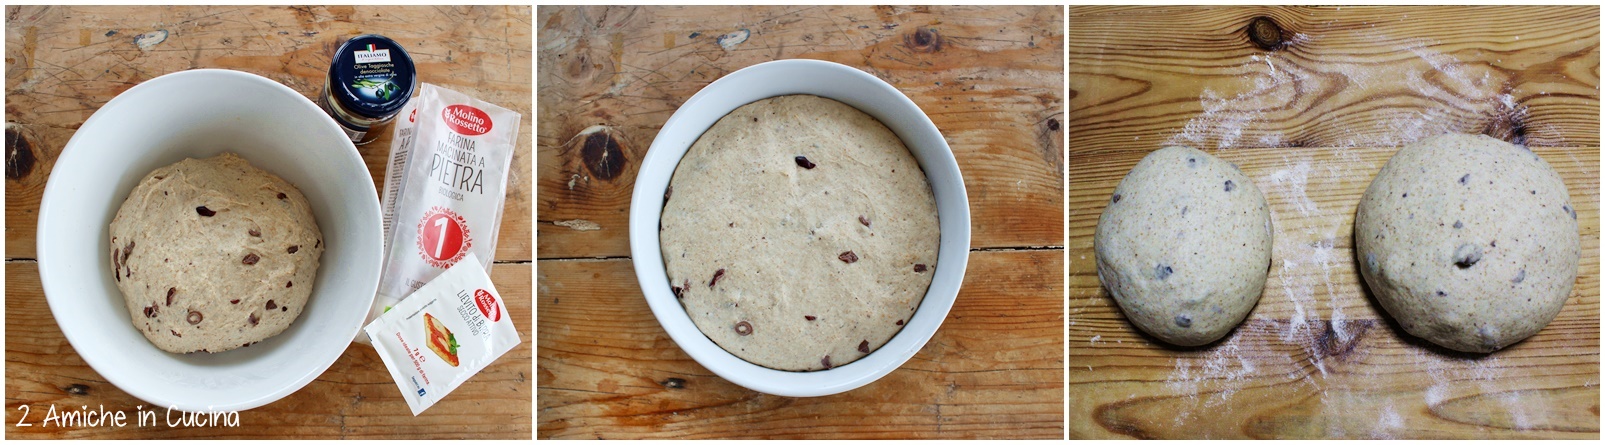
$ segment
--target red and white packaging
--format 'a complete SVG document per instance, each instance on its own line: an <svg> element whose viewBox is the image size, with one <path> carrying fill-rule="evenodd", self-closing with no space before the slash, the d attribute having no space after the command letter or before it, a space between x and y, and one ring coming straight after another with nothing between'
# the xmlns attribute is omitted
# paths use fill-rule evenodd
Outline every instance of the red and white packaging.
<svg viewBox="0 0 1605 445"><path fill-rule="evenodd" d="M521 342L519 335L503 300L474 254L470 253L455 265L410 296L402 300L364 328L367 336L390 372L415 416L431 406Z"/></svg>
<svg viewBox="0 0 1605 445"><path fill-rule="evenodd" d="M478 256L487 272L493 262L511 163L521 120L521 114L430 83L422 83L418 97L410 101L397 118L383 196L386 255L377 297L367 320L372 321L389 308L471 254Z"/></svg>

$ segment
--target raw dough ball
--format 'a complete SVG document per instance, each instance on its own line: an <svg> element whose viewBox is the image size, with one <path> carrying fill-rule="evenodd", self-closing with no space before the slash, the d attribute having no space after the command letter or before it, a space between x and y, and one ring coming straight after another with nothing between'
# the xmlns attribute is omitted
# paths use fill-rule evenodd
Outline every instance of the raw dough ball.
<svg viewBox="0 0 1605 445"><path fill-rule="evenodd" d="M1273 235L1268 205L1260 191L1237 167L1191 147L1167 147L1145 156L1117 187L1098 223L1094 239L1099 278L1135 326L1164 341L1181 346L1203 345L1219 339L1242 321L1256 304L1266 281L1271 255Z"/></svg>
<svg viewBox="0 0 1605 445"><path fill-rule="evenodd" d="M760 366L789 371L821 370L854 362L886 344L911 318L933 280L941 237L934 195L915 158L896 135L876 119L846 104L816 96L791 95L765 99L738 108L719 120L696 141L675 169L661 220L660 242L668 278L689 317L708 338L738 357Z"/></svg>
<svg viewBox="0 0 1605 445"><path fill-rule="evenodd" d="M306 199L296 188L280 178L256 168L235 154L229 153L206 159L188 159L152 171L134 188L110 225L111 265L135 327L159 348L172 353L220 352L246 346L282 332L299 316L309 298L322 251L321 235Z"/></svg>
<svg viewBox="0 0 1605 445"><path fill-rule="evenodd" d="M1575 212L1562 179L1542 159L1526 149L1483 135L1448 134L1423 140L1398 150L1368 187L1358 207L1354 234L1362 275L1382 306L1411 334L1451 349L1469 352L1491 352L1534 335L1559 313L1573 286L1581 251Z"/></svg>

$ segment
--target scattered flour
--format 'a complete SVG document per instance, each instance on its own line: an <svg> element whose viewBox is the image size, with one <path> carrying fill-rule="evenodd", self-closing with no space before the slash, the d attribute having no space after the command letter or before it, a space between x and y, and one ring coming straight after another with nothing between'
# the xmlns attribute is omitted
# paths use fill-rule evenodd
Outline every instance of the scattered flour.
<svg viewBox="0 0 1605 445"><path fill-rule="evenodd" d="M1219 344L1197 351L1175 352L1174 367L1163 383L1179 408L1173 426L1201 425L1230 418L1230 410L1266 396L1267 379L1286 379L1274 390L1292 397L1313 394L1319 399L1329 436L1390 438L1407 432L1402 412L1424 411L1466 394L1495 394L1516 426L1543 425L1525 406L1528 395L1510 391L1510 379L1519 379L1519 369L1505 370L1495 356L1467 360L1413 347L1413 361L1426 369L1431 384L1424 392L1422 406L1398 404L1407 399L1378 394L1373 388L1333 385L1365 381L1351 374L1398 367L1352 362L1340 368L1345 376L1324 361L1327 344L1348 344L1359 333L1351 331L1344 304L1354 305L1355 294L1342 292L1334 285L1334 271L1347 272L1353 259L1336 246L1352 234L1348 225L1353 207L1322 208L1308 194L1312 182L1321 186L1367 184L1374 170L1356 171L1353 166L1362 165L1356 147L1393 147L1449 131L1480 132L1471 116L1505 114L1524 122L1526 109L1518 104L1502 74L1472 66L1434 49L1438 42L1409 39L1401 49L1412 57L1385 63L1333 62L1306 68L1278 51L1250 57L1240 84L1206 87L1199 96L1202 111L1163 143L1229 150L1246 144L1275 147L1293 139L1273 127L1320 118L1319 111L1374 100L1380 110L1395 102L1397 111L1375 111L1381 116L1337 133L1337 139L1319 143L1338 149L1319 156L1335 156L1339 162L1326 162L1309 154L1285 154L1282 165L1256 180L1271 201L1288 201L1296 214L1272 215L1276 242L1270 286L1277 286L1293 313L1285 320L1250 320ZM1361 97L1353 92L1376 88L1398 92L1402 99ZM1337 105L1312 107L1313 91L1336 90L1327 100ZM1319 39L1299 33L1290 41L1293 47L1317 44ZM1380 44L1399 41L1367 30L1358 32ZM1351 420L1364 413L1377 413L1363 428ZM1289 110L1315 110L1311 115L1283 116ZM1528 136L1559 132L1528 127ZM1252 400L1235 400L1244 391L1255 391ZM1303 353L1290 358L1287 345ZM1381 323L1372 330L1393 329Z"/></svg>

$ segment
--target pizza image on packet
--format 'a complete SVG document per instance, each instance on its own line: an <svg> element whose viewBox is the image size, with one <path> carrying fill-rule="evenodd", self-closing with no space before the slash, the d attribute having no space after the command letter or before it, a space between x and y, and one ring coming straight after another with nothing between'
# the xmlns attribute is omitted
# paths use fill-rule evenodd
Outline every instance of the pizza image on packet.
<svg viewBox="0 0 1605 445"><path fill-rule="evenodd" d="M460 362L457 352L459 346L453 333L439 322L437 318L425 312L425 327L430 349L453 367L458 367Z"/></svg>
<svg viewBox="0 0 1605 445"><path fill-rule="evenodd" d="M475 254L469 253L463 259L393 306L364 328L367 337L391 374L413 414L418 415L519 344L521 340L503 301Z"/></svg>

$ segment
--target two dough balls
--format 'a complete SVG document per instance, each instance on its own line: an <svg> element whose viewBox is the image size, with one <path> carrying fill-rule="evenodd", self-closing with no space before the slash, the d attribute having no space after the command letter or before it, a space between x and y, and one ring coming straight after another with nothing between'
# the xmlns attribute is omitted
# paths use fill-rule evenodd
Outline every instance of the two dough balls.
<svg viewBox="0 0 1605 445"><path fill-rule="evenodd" d="M1371 183L1360 201L1353 230L1361 274L1381 305L1407 332L1447 348L1469 352L1492 352L1536 334L1559 313L1575 282L1581 250L1575 211L1561 177L1533 152L1484 135L1447 134L1423 140L1400 149ZM1273 234L1267 204L1258 189L1236 167L1191 148L1169 147L1147 155L1118 186L1098 224L1094 239L1099 277L1134 325L1164 341L1184 347L1215 342L1239 323L1257 302L1267 276Z"/></svg>

